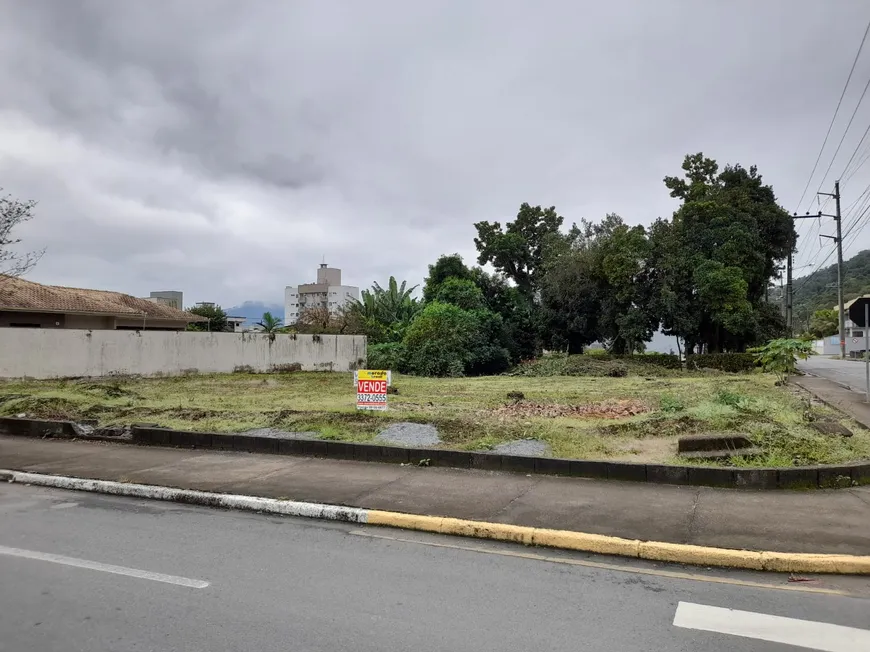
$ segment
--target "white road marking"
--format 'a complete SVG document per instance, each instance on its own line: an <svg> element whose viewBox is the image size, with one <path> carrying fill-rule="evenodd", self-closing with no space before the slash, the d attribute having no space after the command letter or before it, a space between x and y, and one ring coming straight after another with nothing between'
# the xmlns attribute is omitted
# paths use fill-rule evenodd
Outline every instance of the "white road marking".
<svg viewBox="0 0 870 652"><path fill-rule="evenodd" d="M858 650L870 650L870 630L866 630L824 623L683 602L679 602L673 623L677 627L721 633L827 652L854 652Z"/></svg>
<svg viewBox="0 0 870 652"><path fill-rule="evenodd" d="M0 546L0 555L16 557L50 562L64 565L154 581L192 588L202 589L208 587L209 583L204 581L177 576L169 575L86 560L53 554L8 547Z"/></svg>

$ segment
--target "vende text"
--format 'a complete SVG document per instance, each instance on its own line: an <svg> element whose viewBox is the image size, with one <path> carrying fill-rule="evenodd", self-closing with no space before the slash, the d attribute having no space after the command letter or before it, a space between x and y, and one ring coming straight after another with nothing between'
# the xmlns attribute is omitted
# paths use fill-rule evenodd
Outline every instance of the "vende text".
<svg viewBox="0 0 870 652"><path fill-rule="evenodd" d="M387 380L359 380L357 391L358 393L379 394L386 394L387 390Z"/></svg>

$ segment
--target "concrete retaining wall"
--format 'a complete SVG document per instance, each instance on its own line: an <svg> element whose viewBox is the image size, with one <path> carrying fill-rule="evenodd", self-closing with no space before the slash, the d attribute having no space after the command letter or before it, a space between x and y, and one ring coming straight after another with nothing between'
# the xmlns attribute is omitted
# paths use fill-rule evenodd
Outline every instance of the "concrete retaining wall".
<svg viewBox="0 0 870 652"><path fill-rule="evenodd" d="M9 328L0 328L0 378L17 378L95 377L115 375L174 375L193 372L210 373L232 372L242 367L258 372L272 371L281 366L299 364L304 371L322 370L345 371L357 368L366 359L366 337L357 335L307 335L243 333L225 333Z"/></svg>
<svg viewBox="0 0 870 652"><path fill-rule="evenodd" d="M689 485L758 490L787 489L835 489L870 484L870 461L828 465L782 468L743 468L649 464L613 461L533 457L440 449L416 448L316 439L284 439L236 434L182 431L146 425L131 425L129 436L119 437L79 435L75 424L71 422L9 417L0 417L0 435L63 439L78 438L140 445L316 457L373 462L434 466L520 473L524 475L537 474L678 485Z"/></svg>

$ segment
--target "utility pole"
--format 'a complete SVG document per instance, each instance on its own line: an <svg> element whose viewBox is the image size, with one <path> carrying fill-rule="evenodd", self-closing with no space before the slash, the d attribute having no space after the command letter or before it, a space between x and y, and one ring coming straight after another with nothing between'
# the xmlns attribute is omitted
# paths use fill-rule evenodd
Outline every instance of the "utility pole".
<svg viewBox="0 0 870 652"><path fill-rule="evenodd" d="M793 239L789 250L789 254L787 259L786 282L785 317L787 329L789 336L793 336L793 298L792 269L793 261L794 241Z"/></svg>
<svg viewBox="0 0 870 652"><path fill-rule="evenodd" d="M845 327L845 318L842 270L843 266L841 212L840 190L839 179L835 183L834 193L817 193L821 195L835 198L836 215L825 215L823 216L834 218L836 225L836 236L831 236L821 235L820 237L831 239L836 243L837 249L837 280L839 323L840 358L845 360L846 354ZM819 213L820 217L824 214Z"/></svg>
<svg viewBox="0 0 870 652"><path fill-rule="evenodd" d="M793 333L793 282L792 276L793 272L793 256L797 239L793 237L789 248L789 252L787 260L786 275L787 277L784 302L785 306L785 318L788 331L791 336ZM792 216L793 221L800 219L815 219L820 218L824 215L820 212L816 214L811 214L808 212L803 216L798 216L796 212Z"/></svg>

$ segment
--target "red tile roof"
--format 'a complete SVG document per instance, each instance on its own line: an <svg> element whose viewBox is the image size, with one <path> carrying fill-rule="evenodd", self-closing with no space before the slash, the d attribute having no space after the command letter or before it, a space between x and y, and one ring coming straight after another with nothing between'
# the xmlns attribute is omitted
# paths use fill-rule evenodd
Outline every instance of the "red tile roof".
<svg viewBox="0 0 870 652"><path fill-rule="evenodd" d="M83 314L138 318L143 317L155 319L190 322L204 322L206 318L153 301L117 292L44 285L19 278L0 275L0 310Z"/></svg>

